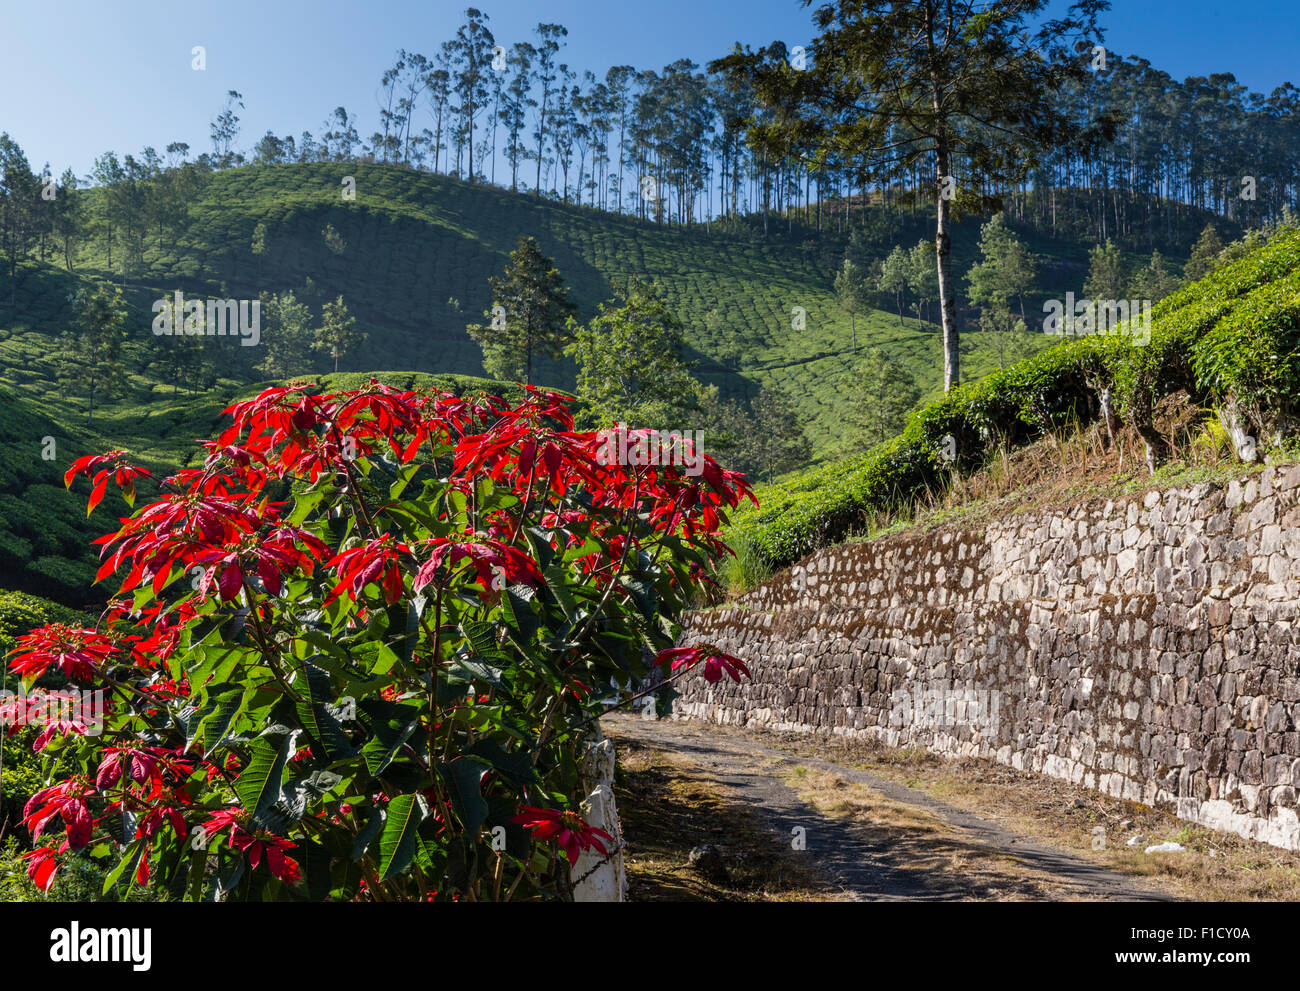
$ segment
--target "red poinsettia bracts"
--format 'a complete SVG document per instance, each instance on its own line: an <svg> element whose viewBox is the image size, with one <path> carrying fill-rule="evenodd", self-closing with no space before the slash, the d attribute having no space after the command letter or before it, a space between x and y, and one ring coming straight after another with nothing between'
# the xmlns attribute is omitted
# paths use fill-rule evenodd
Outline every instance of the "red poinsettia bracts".
<svg viewBox="0 0 1300 991"><path fill-rule="evenodd" d="M45 727L33 740L32 751L38 753L45 749L54 738L69 735L86 736L91 727L86 719L85 700L80 692L69 692L49 691L38 699L28 698L32 710L40 709L39 715L29 710L28 726L38 721Z"/></svg>
<svg viewBox="0 0 1300 991"><path fill-rule="evenodd" d="M48 847L40 847L20 855L22 859L28 860L27 872L28 876L40 890L48 892L60 865L56 857L54 848Z"/></svg>
<svg viewBox="0 0 1300 991"><path fill-rule="evenodd" d="M296 572L310 576L316 564L328 555L329 547L313 535L293 526L281 525L268 532L248 536L238 542L196 551L187 557L185 565L204 567L204 574L199 580L199 590L206 595L214 578L221 598L227 602L237 598L247 580L255 574L264 589L272 595L279 595L283 587L285 575Z"/></svg>
<svg viewBox="0 0 1300 991"><path fill-rule="evenodd" d="M427 543L432 549L430 556L418 571L412 587L416 593L436 580L440 570L445 563L453 569L461 560L467 560L476 572L479 584L485 589L498 589L507 585L524 584L535 586L542 584L543 578L533 559L521 551L498 540L456 541L446 538L436 538Z"/></svg>
<svg viewBox="0 0 1300 991"><path fill-rule="evenodd" d="M520 407L501 411L495 423L482 433L464 437L456 444L452 475L470 478L486 475L496 481L505 481L518 491L528 491L539 480L556 496L575 485L596 480L599 474L590 435L572 431L572 416L555 395L534 391ZM547 420L557 421L565 429L555 430Z"/></svg>
<svg viewBox="0 0 1300 991"><path fill-rule="evenodd" d="M265 857L268 869L273 876L289 884L297 883L302 875L296 861L285 855L285 850L293 849L296 845L288 840L262 831L248 832L247 827L249 815L241 809L228 809L215 812L199 827L209 839L223 830L229 830L227 842L232 849L246 854L251 867L256 869Z"/></svg>
<svg viewBox="0 0 1300 991"><path fill-rule="evenodd" d="M122 586L122 592L131 591L146 582L151 582L155 595L161 593L177 566L186 567L193 557L207 549L238 543L258 530L266 519L275 520L276 506L264 502L252 507L253 496L235 497L203 496L186 493L165 496L125 522L116 533L100 538L95 543L103 545L101 556L104 560L95 580L103 580L128 562L132 566Z"/></svg>
<svg viewBox="0 0 1300 991"><path fill-rule="evenodd" d="M13 736L25 727L42 726L42 730L32 741L32 750L36 753L42 752L55 737L69 735L86 736L89 730L82 693L74 691L39 690L30 695L12 695L0 697L0 724L6 737Z"/></svg>
<svg viewBox="0 0 1300 991"><path fill-rule="evenodd" d="M156 792L162 788L164 772L183 777L192 772L192 766L181 758L176 752L163 747L130 745L121 747L108 747L102 753L102 759L95 778L96 787L104 792L116 785L125 773L128 780L149 787L142 789L142 794Z"/></svg>
<svg viewBox="0 0 1300 991"><path fill-rule="evenodd" d="M123 637L123 643L131 645L133 665L143 668L155 668L165 663L174 651L184 629L197 615L195 606L190 600L183 600L169 608L167 604L160 602L140 609L138 613L134 612L130 603L119 600L111 605L107 614L111 620L122 622L131 619L137 619L136 625L149 630L149 636L134 634Z"/></svg>
<svg viewBox="0 0 1300 991"><path fill-rule="evenodd" d="M95 789L90 783L79 777L75 777L40 790L29 799L23 809L23 822L34 842L57 815L63 819L67 832L67 842L72 849L80 849L89 843L93 829L93 820L87 804L88 799L95 794Z"/></svg>
<svg viewBox="0 0 1300 991"><path fill-rule="evenodd" d="M170 824L177 838L185 838L190 831L180 807L192 804L190 797L182 790L171 788L163 788L150 798L148 808L139 816L135 835L139 838L153 839L165 824Z"/></svg>
<svg viewBox="0 0 1300 991"><path fill-rule="evenodd" d="M535 838L544 841L554 840L566 854L571 866L575 865L582 851L594 849L607 856L609 851L601 841L613 842L613 837L602 829L591 826L576 812L571 810L559 811L523 806L512 821L532 830Z"/></svg>
<svg viewBox="0 0 1300 991"><path fill-rule="evenodd" d="M17 639L17 646L12 653L16 655L10 662L10 669L24 678L36 678L52 668L69 678L83 682L92 680L96 674L95 667L102 664L116 652L116 647L108 636L93 630L76 628L56 622L39 628Z"/></svg>
<svg viewBox="0 0 1300 991"><path fill-rule="evenodd" d="M671 671L675 673L679 670L692 668L701 662L704 662L704 678L710 683L716 683L721 679L724 673L739 683L742 674L749 676L750 672L743 660L723 652L713 645L703 644L692 647L675 647L658 652L655 661L656 665L671 662Z"/></svg>
<svg viewBox="0 0 1300 991"><path fill-rule="evenodd" d="M87 517L102 500L110 474L129 505L134 505L135 489L135 477L153 477L146 468L129 465L126 460L129 452L117 450L102 455L87 455L74 461L64 476L65 488L70 487L73 479L82 474L92 476L92 490L87 507Z"/></svg>
<svg viewBox="0 0 1300 991"><path fill-rule="evenodd" d="M325 601L326 606L344 592L354 601L369 582L378 581L383 589L386 602L390 604L397 601L403 593L403 581L399 565L402 555L412 557L411 549L386 533L362 546L341 552L327 562L327 567L335 570L339 580Z"/></svg>

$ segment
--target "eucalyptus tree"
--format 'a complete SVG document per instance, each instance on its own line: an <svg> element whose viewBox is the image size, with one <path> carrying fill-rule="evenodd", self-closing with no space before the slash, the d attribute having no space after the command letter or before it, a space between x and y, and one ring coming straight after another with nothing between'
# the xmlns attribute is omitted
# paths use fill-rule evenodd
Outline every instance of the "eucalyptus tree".
<svg viewBox="0 0 1300 991"><path fill-rule="evenodd" d="M488 84L490 113L489 111L490 135L483 140L487 155L491 162L490 182L496 184L497 137L501 126L506 82L505 69L497 69L494 54ZM479 161L483 160L482 153Z"/></svg>
<svg viewBox="0 0 1300 991"><path fill-rule="evenodd" d="M467 154L467 178L473 182L476 177L474 162L474 130L477 117L488 106L492 55L495 39L485 23L490 19L486 13L471 7L465 11L465 23L461 25L451 43L450 52L453 60L452 87L459 102L457 109L459 119L457 132L458 142L463 141Z"/></svg>
<svg viewBox="0 0 1300 991"><path fill-rule="evenodd" d="M428 57L418 53L409 53L403 50L399 54L399 62L402 66L401 82L402 94L398 100L399 136L401 143L401 160L409 163L411 157L412 127L415 112L424 91L428 86L431 67Z"/></svg>
<svg viewBox="0 0 1300 991"><path fill-rule="evenodd" d="M244 109L241 94L231 89L227 94L226 106L211 123L210 134L213 144L217 168L227 168L241 163L243 159L234 149L234 142L239 135L240 118L235 111Z"/></svg>
<svg viewBox="0 0 1300 991"><path fill-rule="evenodd" d="M537 106L537 102L531 98L533 68L539 52L529 42L516 42L511 48L507 63L511 74L505 91L502 115L507 135L506 158L511 167L511 191L517 191L519 166L529 155L522 142L529 109Z"/></svg>
<svg viewBox="0 0 1300 991"><path fill-rule="evenodd" d="M568 201L568 178L575 145L577 119L575 112L575 101L581 96L578 87L572 85L575 75L565 63L557 67L555 108L552 129L556 161L561 170L563 178L562 200Z"/></svg>
<svg viewBox="0 0 1300 991"><path fill-rule="evenodd" d="M380 92L377 96L380 108L380 119L383 130L372 135L373 154L382 155L385 162L389 161L390 156L398 146L398 139L395 134L400 132L401 113L399 108L401 80L405 69L404 53L399 53L396 63L385 71L381 79Z"/></svg>
<svg viewBox="0 0 1300 991"><path fill-rule="evenodd" d="M685 58L665 66L648 96L658 106L655 130L656 155L662 166L661 177L677 190L677 220L687 224L694 220L694 203L699 194L705 191L706 156L713 124L712 107L707 83L696 64Z"/></svg>
<svg viewBox="0 0 1300 991"><path fill-rule="evenodd" d="M613 191L615 198L616 210L621 213L623 209L623 179L625 167L625 148L629 119L631 90L636 77L636 69L627 65L618 65L607 70L605 80L609 101L609 110L612 132L612 121L617 118L618 136L618 163Z"/></svg>
<svg viewBox="0 0 1300 991"><path fill-rule="evenodd" d="M635 193L637 200L637 215L644 220L648 205L651 209L656 222L662 220L666 195L662 172L662 163L656 154L659 141L659 132L663 125L660 110L661 83L657 73L652 70L642 70L637 73L632 115L630 123L630 135L633 145L633 164L635 171Z"/></svg>
<svg viewBox="0 0 1300 991"><path fill-rule="evenodd" d="M541 89L540 99L536 104L537 111L536 126L533 136L536 143L536 153L537 167L534 191L540 194L542 169L545 158L546 125L557 76L557 66L556 59L562 46L562 39L568 36L567 28L557 24L541 23L535 30L539 42L535 49L535 79Z"/></svg>
<svg viewBox="0 0 1300 991"><path fill-rule="evenodd" d="M322 137L322 142L328 156L335 161L350 161L354 156L356 147L361 143L356 127L356 118L350 116L344 106L337 106L325 123L325 132Z"/></svg>
<svg viewBox="0 0 1300 991"><path fill-rule="evenodd" d="M450 117L451 82L451 55L449 43L444 43L434 60L427 79L426 89L428 93L435 124L431 149L433 153L433 172L438 172L442 150L448 146L444 143L444 135L447 131Z"/></svg>

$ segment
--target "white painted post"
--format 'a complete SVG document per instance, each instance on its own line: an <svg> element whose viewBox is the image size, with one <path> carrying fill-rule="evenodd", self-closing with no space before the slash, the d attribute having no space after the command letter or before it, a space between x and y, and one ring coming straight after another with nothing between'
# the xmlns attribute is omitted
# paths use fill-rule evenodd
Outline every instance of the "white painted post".
<svg viewBox="0 0 1300 991"><path fill-rule="evenodd" d="M579 806L588 825L602 829L614 838L612 844L605 844L610 855L606 857L593 849L582 852L569 874L574 881L573 896L575 902L623 902L627 900L627 885L622 847L623 839L615 802L613 787L615 768L615 753L613 745L598 728L596 736L587 742L582 769L583 786L588 796Z"/></svg>

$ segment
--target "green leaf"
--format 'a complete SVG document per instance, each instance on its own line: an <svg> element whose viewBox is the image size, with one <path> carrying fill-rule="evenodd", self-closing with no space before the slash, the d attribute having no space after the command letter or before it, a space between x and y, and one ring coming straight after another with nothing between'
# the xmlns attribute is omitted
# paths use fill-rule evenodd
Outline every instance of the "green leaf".
<svg viewBox="0 0 1300 991"><path fill-rule="evenodd" d="M602 551L603 547L599 541L589 538L579 545L565 550L563 556L563 562L567 564L579 558Z"/></svg>
<svg viewBox="0 0 1300 991"><path fill-rule="evenodd" d="M649 622L654 623L657 617L657 606L654 587L650 584L640 580L624 578L621 583L630 594L639 611Z"/></svg>
<svg viewBox="0 0 1300 991"><path fill-rule="evenodd" d="M526 537L531 545L534 557L537 561L540 568L545 572L549 567L556 554L555 550L551 545L551 532L535 527L526 527L525 532Z"/></svg>
<svg viewBox="0 0 1300 991"><path fill-rule="evenodd" d="M378 723L374 726L372 738L364 744L361 751L369 773L377 777L389 765L418 726L418 718L413 718L404 723L398 720Z"/></svg>
<svg viewBox="0 0 1300 991"><path fill-rule="evenodd" d="M463 522L467 521L468 496L463 492L457 489L449 489L444 493L443 500L446 514L453 522Z"/></svg>
<svg viewBox="0 0 1300 991"><path fill-rule="evenodd" d="M404 872L414 857L417 846L418 827L426 814L422 796L405 794L394 797L388 804L380 842L381 858L379 870L379 880L385 881Z"/></svg>
<svg viewBox="0 0 1300 991"><path fill-rule="evenodd" d="M547 586L564 612L566 620L571 627L574 623L578 608L572 589L568 586L569 574L564 570L556 565L546 569L544 573L547 581Z"/></svg>
<svg viewBox="0 0 1300 991"><path fill-rule="evenodd" d="M501 669L488 664L483 658L471 655L459 658L447 671L447 680L469 684L476 680L483 681L495 686L499 686L501 682Z"/></svg>
<svg viewBox="0 0 1300 991"><path fill-rule="evenodd" d="M476 620L468 619L460 624L461 633L469 644L473 653L482 655L495 652L498 647L496 629L492 624Z"/></svg>
<svg viewBox="0 0 1300 991"><path fill-rule="evenodd" d="M134 841L125 851L122 858L106 877L101 890L101 896L107 896L121 876L129 870L134 873L145 841L141 838Z"/></svg>
<svg viewBox="0 0 1300 991"><path fill-rule="evenodd" d="M488 760L478 756L465 756L439 766L439 771L451 786L451 796L454 809L470 834L477 834L488 814L488 805L481 794L481 780L483 775L491 766Z"/></svg>
<svg viewBox="0 0 1300 991"><path fill-rule="evenodd" d="M542 625L541 619L530 605L535 593L531 588L521 585L515 585L506 589L501 601L503 612L508 610L510 619L507 632L515 643L524 648L529 646Z"/></svg>
<svg viewBox="0 0 1300 991"><path fill-rule="evenodd" d="M486 760L507 779L518 785L539 784L540 780L529 753L525 750L509 753L493 740L481 738L468 749L467 755L480 757Z"/></svg>
<svg viewBox="0 0 1300 991"><path fill-rule="evenodd" d="M231 728L242 709L247 695L243 686L236 684L210 685L207 705L200 710L190 724L192 728L188 735L187 746L200 739L205 753L211 754L226 738Z"/></svg>
<svg viewBox="0 0 1300 991"><path fill-rule="evenodd" d="M294 507L288 518L288 522L296 525L301 524L322 501L326 493L324 487L313 491L309 491L299 494L294 501Z"/></svg>
<svg viewBox="0 0 1300 991"><path fill-rule="evenodd" d="M389 499L397 500L419 471L422 466L417 462L406 466L398 471L396 481L389 487Z"/></svg>
<svg viewBox="0 0 1300 991"><path fill-rule="evenodd" d="M420 630L419 618L426 601L425 596L417 596L409 602L400 601L388 607L386 611L389 619L388 632L392 640L392 648L402 663L409 663L413 651L419 640Z"/></svg>
<svg viewBox="0 0 1300 991"><path fill-rule="evenodd" d="M280 725L269 730L252 743L250 763L240 774L235 783L235 791L244 807L256 819L261 819L279 801L284 770L295 735Z"/></svg>
<svg viewBox="0 0 1300 991"><path fill-rule="evenodd" d="M298 850L295 857L301 868L302 881L301 890L307 900L317 902L324 901L329 895L331 887L331 857L329 851L320 843L314 840L307 839L298 841Z"/></svg>
<svg viewBox="0 0 1300 991"><path fill-rule="evenodd" d="M324 758L334 760L355 755L356 749L350 742L341 724L327 708L333 701L329 675L320 668L304 661L299 667L302 678L296 689L305 697L295 703L295 711L302 725L313 739L319 742L325 750Z"/></svg>
<svg viewBox="0 0 1300 991"><path fill-rule="evenodd" d="M365 854L371 842L379 833L384 826L385 814L383 810L373 806L369 811L365 822L352 844L351 857L353 862L359 861Z"/></svg>

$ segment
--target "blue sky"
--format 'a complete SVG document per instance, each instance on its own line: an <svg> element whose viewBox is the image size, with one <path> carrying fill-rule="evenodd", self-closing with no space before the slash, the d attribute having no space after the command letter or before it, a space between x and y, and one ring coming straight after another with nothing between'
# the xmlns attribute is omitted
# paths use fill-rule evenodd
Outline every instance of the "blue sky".
<svg viewBox="0 0 1300 991"><path fill-rule="evenodd" d="M57 5L6 2L0 10L0 124L23 146L36 170L48 159L57 173L68 165L85 176L95 156L108 148L124 153L183 139L197 152L210 149L208 127L230 88L244 94L240 147L247 148L269 128L278 134L322 131L323 118L340 103L361 117L363 138L376 129L378 80L400 46L431 55L460 25L464 0L148 0L106 3L102 0L65 0ZM618 62L656 69L682 56L702 63L725 52L733 41L757 45L779 38L794 46L811 36L810 10L791 0L481 0L499 44L528 39L539 19L559 23L570 29L565 57L572 68L602 72ZM1252 89L1268 91L1287 79L1300 85L1300 23L1293 0L1117 0L1106 17L1108 49L1125 54L1140 54L1178 78L1227 70ZM207 48L207 71L192 72L190 50L197 44Z"/></svg>

